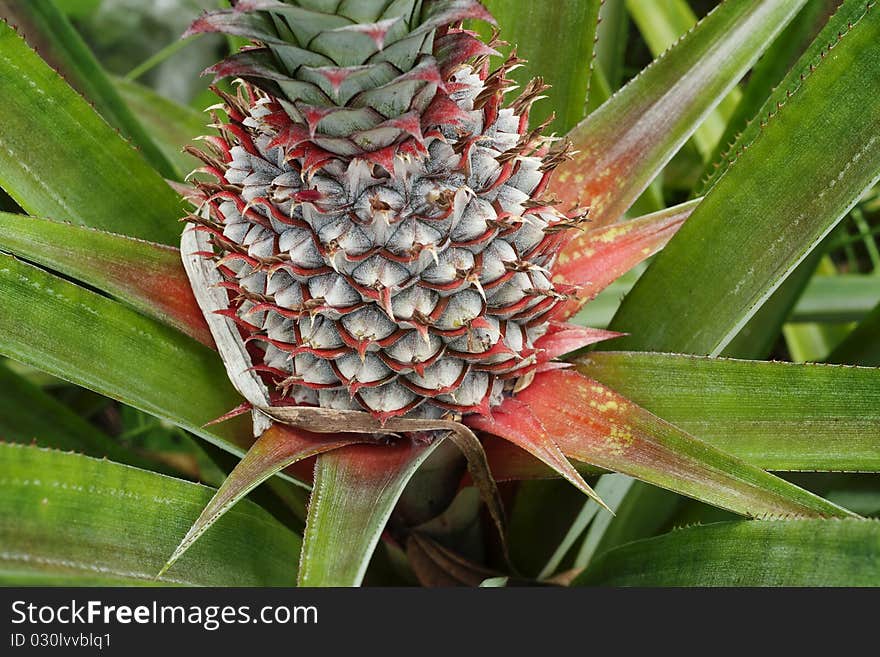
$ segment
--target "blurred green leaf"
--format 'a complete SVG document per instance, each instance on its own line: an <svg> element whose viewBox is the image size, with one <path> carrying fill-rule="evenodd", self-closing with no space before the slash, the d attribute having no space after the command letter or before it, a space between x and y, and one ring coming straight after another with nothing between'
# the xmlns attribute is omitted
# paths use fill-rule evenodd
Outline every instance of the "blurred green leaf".
<svg viewBox="0 0 880 657"><path fill-rule="evenodd" d="M168 159L173 162L177 170L188 173L201 164L197 159L183 151L183 147L188 144L196 137L206 133L206 124L210 122L209 115L163 97L147 86L117 77L113 82L125 101L144 126L148 129L153 140Z"/></svg>
<svg viewBox="0 0 880 657"><path fill-rule="evenodd" d="M18 204L31 214L117 232L162 243L176 243L180 232L178 218L183 215L183 207L177 195L131 146L124 141L62 78L35 54L12 28L0 21L0 94L5 104L0 130L0 184Z"/></svg>
<svg viewBox="0 0 880 657"><path fill-rule="evenodd" d="M601 475L595 487L596 492L606 503L615 515L603 510L595 500L587 500L570 526L568 531L538 576L539 579L546 579L557 571L568 553L589 527L590 531L586 540L589 541L589 535L593 533L591 528L601 521L603 527L607 526L607 522L617 517L620 503L636 481L626 475L614 474ZM653 487L645 486L650 489L657 490Z"/></svg>
<svg viewBox="0 0 880 657"><path fill-rule="evenodd" d="M655 534L663 525L673 511L683 502L700 503L692 500L686 500L668 491L619 475L612 475L619 478L615 483L613 493L617 503L613 507L615 513L613 517L606 513L599 514L587 531L573 562L574 568L582 568L588 566L595 555L600 554L613 547Z"/></svg>
<svg viewBox="0 0 880 657"><path fill-rule="evenodd" d="M356 586L360 584L377 543L396 502L414 472L440 442L435 440L431 445L402 440L389 445L351 445L318 456L300 563L299 586Z"/></svg>
<svg viewBox="0 0 880 657"><path fill-rule="evenodd" d="M445 513L456 514L452 509L461 490L462 477L467 473L466 460L460 449L451 441L444 441L423 463L407 485L394 512L409 526L416 526L433 520ZM479 494L475 487L470 489L476 499L472 507L476 511L479 507Z"/></svg>
<svg viewBox="0 0 880 657"><path fill-rule="evenodd" d="M831 481L823 492L823 496L847 507L866 517L872 517L877 518L880 514L880 481L877 477L870 474L839 474Z"/></svg>
<svg viewBox="0 0 880 657"><path fill-rule="evenodd" d="M534 2L524 3L518 0L484 0L484 4L492 13L498 22L502 38L517 47L517 55L529 61L521 68L512 72L511 76L522 88L534 77L540 76L553 87L545 93L549 99L536 104L530 116L531 124L535 127L555 112L557 118L548 129L565 134L583 118L592 65L600 0L568 0L564 2ZM565 44L565 57L560 57L560 43Z"/></svg>
<svg viewBox="0 0 880 657"><path fill-rule="evenodd" d="M598 503L587 497L567 481L558 479L522 481L517 484L509 505L509 516L508 541L510 545L511 559L521 573L541 579L545 578L545 564L553 560L560 543L564 541L585 502L598 507ZM604 496L596 490L605 502Z"/></svg>
<svg viewBox="0 0 880 657"><path fill-rule="evenodd" d="M56 4L61 11L71 18L82 18L89 15L98 8L103 0L56 0Z"/></svg>
<svg viewBox="0 0 880 657"><path fill-rule="evenodd" d="M659 537L634 542L603 554L575 581L575 585L628 586L880 586L880 522L869 520L792 520L760 522L731 522L680 529Z"/></svg>
<svg viewBox="0 0 880 657"><path fill-rule="evenodd" d="M638 332L620 341L622 348L646 348L718 355L774 291L880 176L880 106L873 101L875 85L880 82L880 12L868 11L829 52L737 162L715 186L626 297L612 323L612 329Z"/></svg>
<svg viewBox="0 0 880 657"><path fill-rule="evenodd" d="M846 363L876 367L880 367L880 303L874 309L829 356L827 361L831 363Z"/></svg>
<svg viewBox="0 0 880 657"><path fill-rule="evenodd" d="M578 359L578 370L600 381L654 413L714 446L762 468L773 470L837 470L880 471L880 371L874 369L706 358L681 355L637 352L592 352Z"/></svg>
<svg viewBox="0 0 880 657"><path fill-rule="evenodd" d="M160 419L127 405L115 403L105 397L81 388L75 388L80 391L93 394L103 400L107 406L104 412L106 422L118 428L118 433L114 433L115 440L133 452L150 460L147 469L216 487L222 483L226 476L228 459L238 460L224 451L196 438L176 425ZM141 467L146 467L128 458L111 460Z"/></svg>
<svg viewBox="0 0 880 657"><path fill-rule="evenodd" d="M145 60L125 74L124 80L129 81L134 81L143 76L149 71L158 66L192 43L201 35L197 34L186 38L181 38L172 42Z"/></svg>
<svg viewBox="0 0 880 657"><path fill-rule="evenodd" d="M34 443L40 446L80 452L99 457L105 457L142 467L149 461L137 457L95 426L86 421L66 406L27 380L11 371L5 364L0 363L0 426L0 441L23 443Z"/></svg>
<svg viewBox="0 0 880 657"><path fill-rule="evenodd" d="M77 452L163 473L213 484L222 482L223 476L216 480L217 469L189 436L173 425L163 425L161 421L124 405L110 409L110 400L85 389L67 385L51 394L12 368L21 369L14 361L0 362L0 441L30 444ZM120 431L111 436L100 426L85 419L99 412L104 416L104 425L120 423ZM147 418L149 426L132 427L132 420ZM96 411L88 402L101 404ZM173 450L167 448L173 444Z"/></svg>
<svg viewBox="0 0 880 657"><path fill-rule="evenodd" d="M767 356L784 320L792 322L850 322L865 318L880 301L880 287L876 278L869 275L855 274L841 274L834 276L812 276L816 262L824 254L814 252L806 259L773 295L785 293L786 297L775 311L776 317L768 318L776 328L775 332L766 329L758 344L749 344L749 340L758 340L754 331L747 331L749 324L741 331L721 355L742 358L761 358ZM602 328L607 327L625 295L631 290L642 270L636 269L612 282L598 297L589 301L577 317L577 323ZM761 319L760 315L770 310L766 302L750 321ZM749 353L735 350L738 343L755 351ZM783 289L790 281L799 283L790 289ZM790 316L784 309L794 303ZM794 275L799 277L799 281L791 281ZM808 262L812 257L812 268Z"/></svg>
<svg viewBox="0 0 880 657"><path fill-rule="evenodd" d="M550 188L562 201L562 206L589 205L591 221L600 226L617 220L672 158L708 114L734 86L772 40L794 16L804 0L777 1L727 0L665 54L572 130L569 136L578 152L560 166L551 181Z"/></svg>
<svg viewBox="0 0 880 657"><path fill-rule="evenodd" d="M856 321L865 317L876 304L880 302L880 278L874 275L856 274L840 274L831 276L820 274L812 278L804 294L798 301L794 309L792 321L805 322L841 322Z"/></svg>
<svg viewBox="0 0 880 657"><path fill-rule="evenodd" d="M246 501L208 531L202 542L182 559L173 573L156 581L155 575L191 520L211 497L213 489L127 466L83 456L18 445L0 444L0 545L0 581L5 585L127 585L292 586L295 580L295 561L301 540L257 506Z"/></svg>
<svg viewBox="0 0 880 657"><path fill-rule="evenodd" d="M136 145L150 164L166 178L180 178L181 173L157 146L150 134L132 113L89 48L53 0L0 0L0 16L14 26L36 52L88 100L92 102L95 108L110 124L118 129Z"/></svg>
<svg viewBox="0 0 880 657"><path fill-rule="evenodd" d="M831 325L827 324L806 323L802 324L794 323L787 323L782 330L789 356L788 360L797 363L821 362L828 357L834 348L847 336L849 329L846 325L836 324Z"/></svg>
<svg viewBox="0 0 880 657"><path fill-rule="evenodd" d="M622 83L628 37L629 19L624 3L619 0L602 2L599 11L599 22L597 30L596 57L597 68L593 72L594 77L599 70L603 81L609 90L617 90ZM591 103L594 92L596 79L591 76L590 87L590 97Z"/></svg>
<svg viewBox="0 0 880 657"><path fill-rule="evenodd" d="M784 325L782 331L791 361L798 363L820 361L827 357L834 348L847 336L849 329L847 325L839 323L797 322ZM837 270L830 256L824 254L820 259L816 272L824 278L832 280L837 277ZM875 285L878 295L880 295L880 285ZM833 300L840 299L836 295Z"/></svg>

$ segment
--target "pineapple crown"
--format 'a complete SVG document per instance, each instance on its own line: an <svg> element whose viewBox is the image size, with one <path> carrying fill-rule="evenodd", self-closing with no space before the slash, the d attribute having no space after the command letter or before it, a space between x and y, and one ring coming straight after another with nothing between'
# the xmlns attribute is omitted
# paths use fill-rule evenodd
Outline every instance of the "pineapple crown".
<svg viewBox="0 0 880 657"><path fill-rule="evenodd" d="M277 99L292 122L290 138L338 156L349 157L385 151L376 157L385 162L397 152L424 151L424 132L434 126L456 122L460 109L448 96L453 91L444 83L451 71L467 60L498 53L470 31L449 28L467 19L495 20L478 0L234 0L232 9L207 13L193 23L186 34L218 32L247 38L260 45L245 48L206 70L216 78L242 78Z"/></svg>

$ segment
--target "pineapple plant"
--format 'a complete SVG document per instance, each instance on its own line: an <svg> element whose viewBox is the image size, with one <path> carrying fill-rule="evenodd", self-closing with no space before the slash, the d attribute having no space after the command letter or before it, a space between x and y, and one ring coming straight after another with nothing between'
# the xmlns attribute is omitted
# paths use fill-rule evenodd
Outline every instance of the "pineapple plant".
<svg viewBox="0 0 880 657"><path fill-rule="evenodd" d="M346 585L417 580L425 584L506 582L730 584L711 553L694 568L689 551L724 540L742 555L746 581L762 584L877 583L859 560L879 543L870 504L849 508L853 490L873 484L771 472L877 471L880 381L875 368L767 362L768 355L871 366L877 311L859 313L859 328L786 322L819 270L836 279L848 248L854 273L876 254L879 107L870 90L880 82L880 21L873 2L723 1L693 27L687 4L626 3L626 11L657 59L623 86L624 3L589 0L528 5L510 0L238 0L195 17L185 36L194 42L221 35L237 46L207 70L215 96L208 133L190 113L137 84L108 76L61 11L50 1L0 3L6 23L0 32L0 85L12 104L0 133L0 184L9 196L0 224L1 353L22 364L8 369L11 410L25 396L59 422L55 432L20 416L1 426L13 443L25 442L22 424L45 446L71 448L112 461L5 444L1 456L20 483L50 467L66 490L93 480L96 496L123 489L128 497L108 513L135 535L133 500L164 495L178 502L149 511L163 531L132 554L126 533L95 527L65 547L59 518L10 511L35 505L41 492L13 485L0 531L15 577L67 578L84 583L158 579L166 583ZM204 468L104 437L86 439L82 418L35 386L39 370L124 403L107 407L120 423L158 417L157 436L178 431ZM645 261L651 262L608 322L591 313L603 290ZM830 568L806 572L794 547L807 537ZM719 519L725 522L668 534L678 524ZM83 510L92 502L80 491L67 504ZM564 528L546 532L546 516L559 514ZM181 475L210 481L213 491L180 480ZM846 238L850 221L857 228L860 252ZM199 138L180 155L179 133ZM683 36L669 45L656 23ZM105 120L140 147L130 149Z"/></svg>

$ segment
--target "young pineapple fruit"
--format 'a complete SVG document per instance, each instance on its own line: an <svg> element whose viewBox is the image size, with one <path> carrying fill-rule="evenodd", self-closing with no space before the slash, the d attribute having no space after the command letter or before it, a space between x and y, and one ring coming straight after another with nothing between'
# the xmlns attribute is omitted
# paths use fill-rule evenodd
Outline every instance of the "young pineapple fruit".
<svg viewBox="0 0 880 657"><path fill-rule="evenodd" d="M189 219L211 233L214 259L230 295L226 314L239 325L255 368L273 392L273 402L367 411L383 422L392 417L433 418L483 413L526 384L537 366L536 340L547 332L552 314L566 296L548 275L566 229L580 217L562 214L543 196L550 174L564 156L564 147L528 127L529 108L545 87L534 80L511 103L504 100L514 85L505 75L520 62L513 54L493 72L488 68L492 47L461 26L465 19L493 20L477 0L239 0L232 9L208 13L195 22L190 32L222 32L251 39L254 44L209 69L217 78L239 78L237 96L219 92L227 121L216 121L221 136L206 137L206 152L195 151L216 182L197 182L204 205Z"/></svg>

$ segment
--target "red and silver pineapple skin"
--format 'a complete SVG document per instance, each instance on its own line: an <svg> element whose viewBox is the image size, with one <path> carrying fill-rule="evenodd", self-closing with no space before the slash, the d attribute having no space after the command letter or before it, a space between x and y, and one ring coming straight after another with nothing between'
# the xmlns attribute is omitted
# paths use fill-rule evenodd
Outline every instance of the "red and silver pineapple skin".
<svg viewBox="0 0 880 657"><path fill-rule="evenodd" d="M461 27L445 26L438 30L431 67L419 73L431 98L423 110L390 119L392 143L343 143L316 130L320 112L312 117L248 82L239 83L237 96L223 95L226 121L216 123L221 136L205 138L212 153L198 153L217 182L198 181L204 203L190 219L211 233L215 251L203 255L216 261L230 295L227 315L238 323L257 371L274 392L272 402L368 411L378 418L484 414L527 381L539 362L535 341L547 332L552 312L565 297L549 277L563 233L578 217L563 215L543 195L550 175L564 151L528 127L528 110L543 88L538 80L506 108L502 99L512 86L505 74L519 62L514 56L490 73L487 48ZM457 48L439 48L454 41Z"/></svg>

